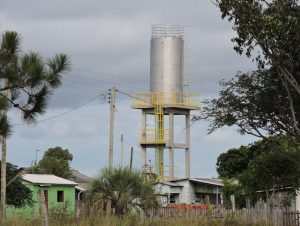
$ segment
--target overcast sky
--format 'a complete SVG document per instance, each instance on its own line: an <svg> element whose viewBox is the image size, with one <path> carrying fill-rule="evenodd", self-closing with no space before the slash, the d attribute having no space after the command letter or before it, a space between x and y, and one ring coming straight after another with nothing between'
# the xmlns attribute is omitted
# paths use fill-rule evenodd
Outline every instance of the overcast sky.
<svg viewBox="0 0 300 226"><path fill-rule="evenodd" d="M104 92L114 85L120 90L131 94L135 92L149 90L149 72L151 24L176 24L185 26L185 38L190 86L184 90L199 93L202 99L217 97L219 88L219 80L232 78L237 71L249 71L255 67L251 60L236 54L230 39L235 35L228 21L222 21L218 9L208 0L126 0L112 1L92 0L53 0L49 1L33 0L0 0L0 31L15 30L22 34L22 47L24 51L38 51L45 59L61 52L70 55L72 63L72 71L66 75L61 86L52 97L47 113L39 118L43 119L57 115L77 107ZM92 176L108 164L108 137L109 107L107 100L100 97L77 110L56 118L41 122L36 126L15 125L13 134L8 141L7 155L9 161L20 166L29 166L35 159L36 149L38 155L38 161L46 149L56 146L67 147L74 157L72 167ZM231 148L252 142L256 138L238 135L234 128L223 128L207 136L207 122L196 122L191 129L191 176L196 177L216 177L215 163L219 154ZM118 165L120 161L120 136L124 133L125 145L125 161L128 165L130 147L134 146L134 166L139 169L141 165L140 149L138 142L141 123L141 112L130 108L131 102L129 97L117 93L114 152L114 164ZM179 166L179 176L184 175L184 150L175 150L175 165ZM178 119L176 127L176 139L180 141L184 136L183 119ZM10 111L12 124L20 124L20 116L18 112ZM148 160L154 161L153 151L148 154Z"/></svg>

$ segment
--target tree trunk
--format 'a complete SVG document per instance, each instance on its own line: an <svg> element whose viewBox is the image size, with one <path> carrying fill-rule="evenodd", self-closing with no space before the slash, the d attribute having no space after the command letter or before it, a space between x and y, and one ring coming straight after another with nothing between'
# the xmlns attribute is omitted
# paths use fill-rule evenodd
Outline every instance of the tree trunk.
<svg viewBox="0 0 300 226"><path fill-rule="evenodd" d="M2 156L1 161L1 202L0 200L1 223L3 224L5 220L6 199L6 139L7 138L3 137L1 139L1 144L2 148L1 153ZM4 79L4 88L8 86L8 82L7 79ZM6 96L8 96L9 93L8 90L6 90L2 93ZM3 110L2 113L5 114L7 113L7 110Z"/></svg>
<svg viewBox="0 0 300 226"><path fill-rule="evenodd" d="M2 149L1 167L1 210L0 208L1 214L1 223L3 224L5 220L5 216L6 200L6 139L4 138L1 139Z"/></svg>

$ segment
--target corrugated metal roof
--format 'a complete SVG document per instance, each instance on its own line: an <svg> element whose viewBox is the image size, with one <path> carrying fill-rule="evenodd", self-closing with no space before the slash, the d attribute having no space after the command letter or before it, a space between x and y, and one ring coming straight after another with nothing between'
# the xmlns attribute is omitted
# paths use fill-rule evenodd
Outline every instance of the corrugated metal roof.
<svg viewBox="0 0 300 226"><path fill-rule="evenodd" d="M76 185L78 184L74 182L60 177L54 175L44 174L25 174L22 176L23 180L36 184L51 184L68 185Z"/></svg>
<svg viewBox="0 0 300 226"><path fill-rule="evenodd" d="M224 184L220 181L222 180L214 179L208 179L204 178L206 179L198 178L191 178L190 181L198 182L203 183L215 185L220 186L224 186Z"/></svg>
<svg viewBox="0 0 300 226"><path fill-rule="evenodd" d="M220 186L224 186L224 183L223 185L222 180L218 179L201 178L189 178L191 179L185 178L181 178L183 179L175 179L168 181L174 183L175 183L179 181L187 180L193 182L202 183L215 185Z"/></svg>

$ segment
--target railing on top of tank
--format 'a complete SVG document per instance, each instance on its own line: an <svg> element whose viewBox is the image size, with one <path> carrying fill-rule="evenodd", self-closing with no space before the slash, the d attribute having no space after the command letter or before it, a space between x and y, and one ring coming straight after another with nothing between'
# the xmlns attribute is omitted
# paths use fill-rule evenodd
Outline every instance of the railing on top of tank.
<svg viewBox="0 0 300 226"><path fill-rule="evenodd" d="M183 38L184 32L184 27L179 25L169 25L159 24L157 25L153 25L152 28L152 38L163 37L178 37Z"/></svg>
<svg viewBox="0 0 300 226"><path fill-rule="evenodd" d="M135 107L150 107L154 105L174 105L178 106L187 107L197 108L200 106L199 101L199 94L189 93L165 92L144 92L142 93L136 93L133 95L132 102L132 106Z"/></svg>

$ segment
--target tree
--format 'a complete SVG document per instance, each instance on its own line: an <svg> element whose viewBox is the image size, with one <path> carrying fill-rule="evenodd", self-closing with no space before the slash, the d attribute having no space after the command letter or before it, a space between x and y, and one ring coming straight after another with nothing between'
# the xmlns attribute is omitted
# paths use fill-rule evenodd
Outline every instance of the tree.
<svg viewBox="0 0 300 226"><path fill-rule="evenodd" d="M37 123L36 118L45 112L50 95L53 89L57 88L61 83L61 74L71 69L69 59L65 54L57 54L55 57L45 60L36 52L23 53L20 47L21 36L17 32L11 31L7 31L2 36L0 50L0 81L2 85L0 89L0 110L8 110L10 106L21 111L23 120L28 123ZM0 135L5 137L12 131L6 116L3 112L0 116ZM2 93L8 91L9 96Z"/></svg>
<svg viewBox="0 0 300 226"><path fill-rule="evenodd" d="M32 200L32 193L30 189L25 185L22 182L22 180L20 176L21 170L17 166L10 163L7 163L7 171L6 169L7 175L7 181L12 181L7 187L7 204L11 205L17 208L20 208L25 206L26 205L31 205L33 201Z"/></svg>
<svg viewBox="0 0 300 226"><path fill-rule="evenodd" d="M70 162L73 160L73 155L67 150L69 149L64 149L60 147L53 147L55 148L50 148L44 153L43 157L39 162L36 169L37 173L49 174L53 174L60 177L65 178L70 178L71 174Z"/></svg>
<svg viewBox="0 0 300 226"><path fill-rule="evenodd" d="M37 122L36 118L45 112L51 92L61 84L61 75L70 69L70 63L68 57L64 54L58 54L54 57L45 61L38 53L34 52L25 53L21 51L20 44L21 37L17 32L11 31L7 31L2 36L0 42L0 81L1 85L0 90L0 131L2 151L1 172L2 170L1 183L1 220L3 224L5 218L4 214L6 199L6 138L13 131L6 114L10 107L13 107L22 112L22 119L27 123L35 123Z"/></svg>
<svg viewBox="0 0 300 226"><path fill-rule="evenodd" d="M237 32L237 36L231 40L236 44L234 48L239 54L245 53L247 57L255 59L259 68L255 71L246 73L238 73L235 78L229 81L222 81L219 97L208 102L208 104L203 110L200 117L195 117L195 119L208 119L212 122L208 132L211 132L221 127L234 125L238 126L238 131L242 134L249 134L263 138L267 135L282 134L288 134L295 137L300 141L300 131L299 127L300 111L300 86L298 85L300 81L300 46L300 10L299 1L295 0L289 0L285 1L277 0L270 1L266 0L216 0L215 4L221 9L222 17L234 22L233 29Z"/></svg>
<svg viewBox="0 0 300 226"><path fill-rule="evenodd" d="M272 67L274 77L280 81L285 91L285 95L288 99L290 114L293 123L289 125L299 136L300 132L297 117L299 113L295 107L295 99L299 104L300 86L299 84L300 80L300 50L300 5L298 0L216 0L216 4L219 8L222 14L222 19L226 18L234 23L233 28L237 33L237 36L231 40L236 44L234 48L239 54L245 53L248 58L254 56L259 69L269 68Z"/></svg>
<svg viewBox="0 0 300 226"><path fill-rule="evenodd" d="M241 192L252 197L257 198L258 194L257 191L264 191L264 193L260 193L260 196L264 198L268 201L273 197L275 190L287 187L291 188L292 193L295 195L295 191L299 189L300 185L299 176L300 178L300 154L297 146L292 146L289 140L291 138L279 136L273 136L245 147L244 145L238 149L232 149L227 152L220 155L217 162L217 170L221 177L228 179L234 179L238 181L239 189L233 191L240 195ZM225 191L232 191L231 186L224 187Z"/></svg>
<svg viewBox="0 0 300 226"><path fill-rule="evenodd" d="M274 74L275 72L273 68L265 70L260 70L248 73L238 73L235 78L228 81L221 81L221 90L219 93L219 97L211 100L203 108L199 118L211 121L210 122L209 134L210 133L224 126L238 126L238 131L242 134L250 134L262 138L266 137L267 135L284 134L288 133L291 136L297 137L299 138L297 129L293 125L294 122L292 114L289 107L289 100L285 90L279 79ZM296 99L294 99L294 108L299 114L296 114L296 121L300 120L300 96Z"/></svg>
<svg viewBox="0 0 300 226"><path fill-rule="evenodd" d="M123 168L115 168L111 169L105 168L98 177L94 178L90 185L90 188L88 192L88 196L91 201L100 201L104 203L111 199L111 204L114 209L117 215L123 215L128 213L134 208L138 210L144 210L147 214L147 210L158 207L158 203L155 192L154 187L154 181L149 180L144 174L140 172L135 170L131 170L127 167Z"/></svg>

